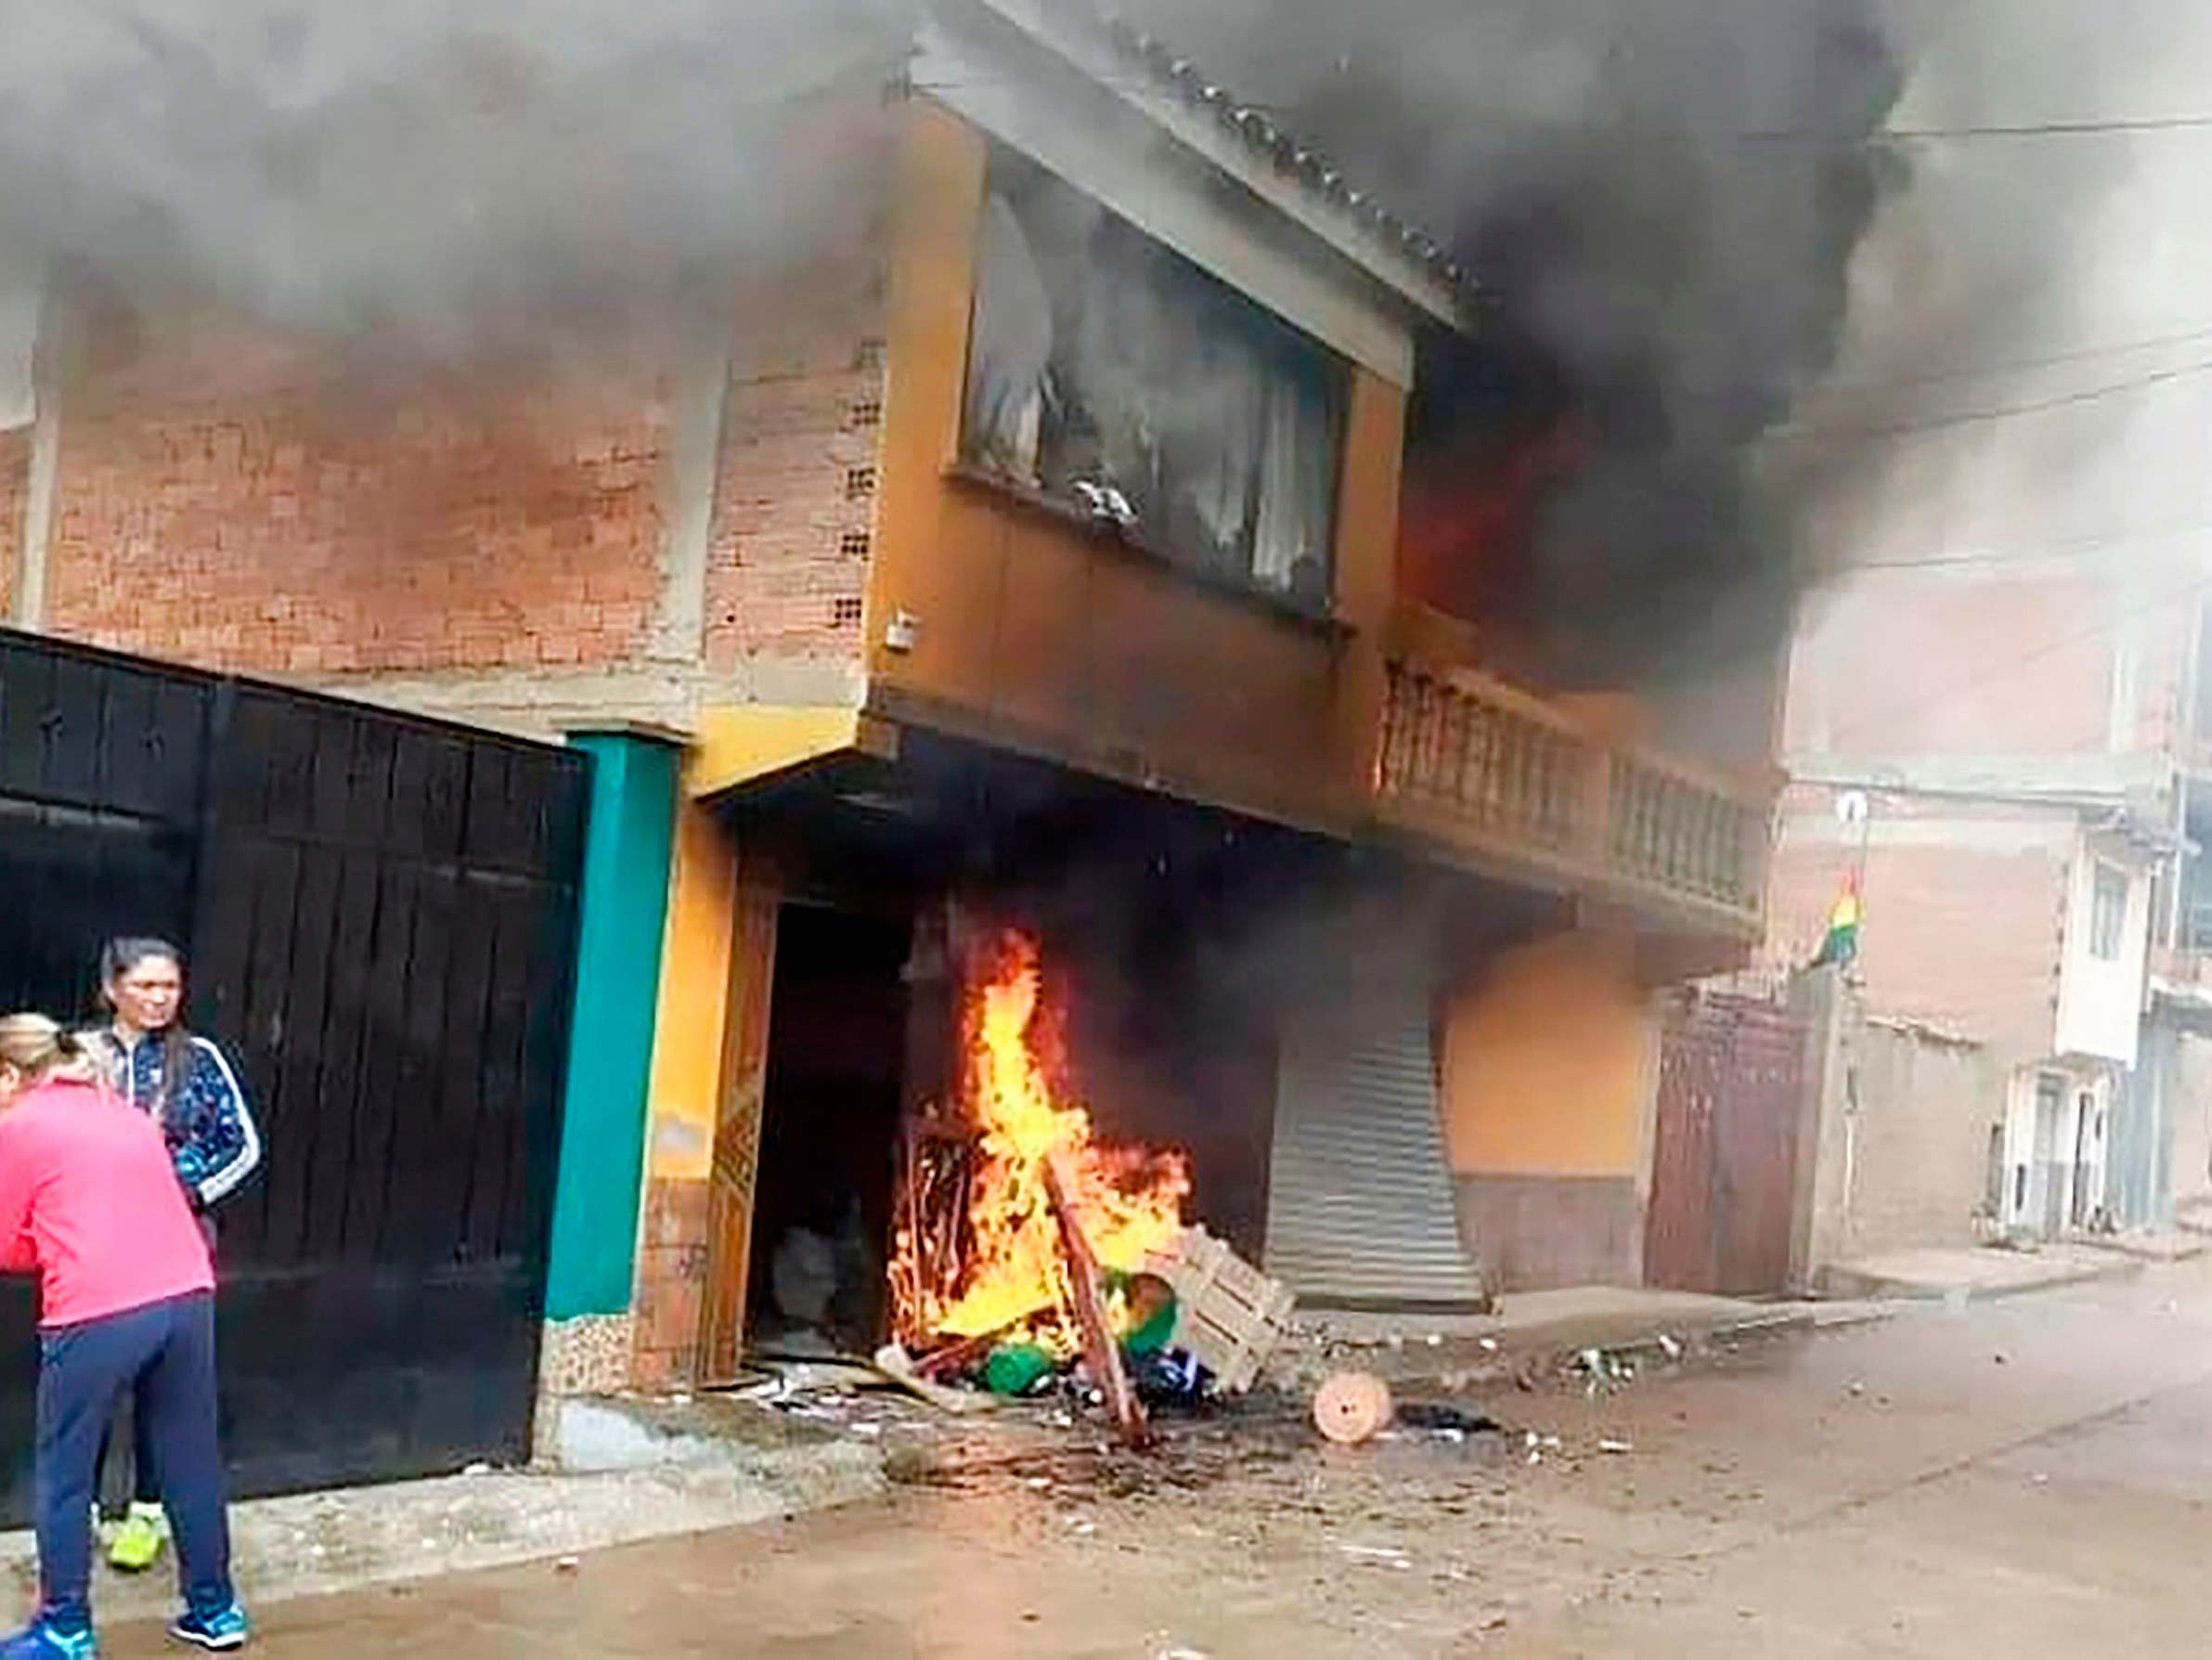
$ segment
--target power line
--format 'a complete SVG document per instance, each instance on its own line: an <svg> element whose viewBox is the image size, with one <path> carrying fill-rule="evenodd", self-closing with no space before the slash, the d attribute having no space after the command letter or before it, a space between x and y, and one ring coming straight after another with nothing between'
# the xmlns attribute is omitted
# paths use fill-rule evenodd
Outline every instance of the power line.
<svg viewBox="0 0 2212 1660"><path fill-rule="evenodd" d="M2006 359L1980 365L1862 381L1826 380L1809 388L1806 396L1816 397L1835 394L1870 392L1962 381L1994 378L2006 374L2111 357L2117 357L2212 338L2212 324L2167 334L2056 352L2038 357Z"/></svg>
<svg viewBox="0 0 2212 1660"><path fill-rule="evenodd" d="M1908 419L1887 423L1792 423L1773 429L1769 436L1781 439L1824 436L1881 437L1995 421L2078 406L2173 382L2212 370L2212 359L2202 359L2166 370L2153 371L2100 386L2015 405Z"/></svg>
<svg viewBox="0 0 2212 1660"><path fill-rule="evenodd" d="M1843 564L1830 574L1835 581L1846 581L1858 572L1975 567L2000 570L2008 564L2024 565L2052 560L2078 559L2108 551L2178 539L2193 535L2212 532L2212 521L2198 521L2122 537L2102 536L2072 538L2005 553L1951 554L1886 560L1861 560Z"/></svg>
<svg viewBox="0 0 2212 1660"><path fill-rule="evenodd" d="M1733 141L1753 146L1854 148L1865 145L1949 142L1969 140L2120 136L2188 131L2212 130L2212 113L2192 113L2169 116L2081 119L2014 123L1979 123L1947 126L1885 127L1864 136L1819 132L1812 129L1780 129L1738 133Z"/></svg>

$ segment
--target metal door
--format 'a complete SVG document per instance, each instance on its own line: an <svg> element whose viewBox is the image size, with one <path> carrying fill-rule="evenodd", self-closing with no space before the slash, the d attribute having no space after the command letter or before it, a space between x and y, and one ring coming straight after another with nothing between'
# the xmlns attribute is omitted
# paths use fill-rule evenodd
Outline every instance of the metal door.
<svg viewBox="0 0 2212 1660"><path fill-rule="evenodd" d="M1766 1294L1785 1289L1789 1276L1800 1134L1805 1107L1806 1022L1774 1005L1748 997L1690 994L1671 999L1662 1029L1652 1190L1646 1220L1646 1279L1654 1285L1733 1295Z"/></svg>
<svg viewBox="0 0 2212 1660"><path fill-rule="evenodd" d="M0 886L39 901L0 908L0 976L8 1004L89 1014L98 942L112 932L165 932L189 948L193 1021L235 1055L262 1123L266 1162L258 1180L219 1212L224 1425L235 1490L252 1494L419 1474L529 1454L588 766L579 753L0 632ZM0 1369L0 1519L28 1510L32 1366ZM0 1354L29 1356L30 1299L16 1290L0 1306Z"/></svg>
<svg viewBox="0 0 2212 1660"><path fill-rule="evenodd" d="M1283 1037L1264 1253L1268 1272L1286 1280L1308 1302L1341 1308L1467 1310L1482 1306L1483 1289L1460 1236L1441 1126L1429 1013L1425 993L1370 992L1325 1018L1300 1019Z"/></svg>

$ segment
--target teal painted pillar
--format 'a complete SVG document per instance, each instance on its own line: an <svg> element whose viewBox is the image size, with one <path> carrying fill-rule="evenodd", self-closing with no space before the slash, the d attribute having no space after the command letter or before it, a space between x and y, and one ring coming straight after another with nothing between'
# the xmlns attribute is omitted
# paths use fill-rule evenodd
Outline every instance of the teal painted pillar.
<svg viewBox="0 0 2212 1660"><path fill-rule="evenodd" d="M646 1139L649 1088L672 855L680 748L675 738L625 732L575 733L569 742L592 757L589 810L580 901L576 969L547 1293L549 1320L623 1314L630 1308Z"/></svg>

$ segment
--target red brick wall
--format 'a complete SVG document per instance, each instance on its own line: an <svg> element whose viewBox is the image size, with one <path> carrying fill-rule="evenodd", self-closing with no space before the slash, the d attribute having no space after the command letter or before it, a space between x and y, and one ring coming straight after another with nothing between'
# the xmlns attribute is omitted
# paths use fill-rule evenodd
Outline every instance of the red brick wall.
<svg viewBox="0 0 2212 1660"><path fill-rule="evenodd" d="M32 434L30 425L0 433L0 622L12 620L16 583L18 579Z"/></svg>
<svg viewBox="0 0 2212 1660"><path fill-rule="evenodd" d="M2051 1047L2070 856L2066 821L2011 815L2025 830L2012 831L2003 815L1950 808L1919 811L1885 802L1882 832L1867 852L1859 965L1870 1014L1913 1018L1986 1044L2005 1060L2043 1056ZM1856 848L1820 824L1827 792L1798 788L1788 792L1785 826L1772 870L1769 940L1778 959L1803 964L1816 952ZM2050 827L2050 847L2029 845L2045 824Z"/></svg>
<svg viewBox="0 0 2212 1660"><path fill-rule="evenodd" d="M85 374L66 401L49 565L47 627L105 644L224 668L276 674L609 665L640 649L658 595L665 405L650 382L613 386L580 377L537 386L344 385L271 344L198 325L178 329L176 349L115 350Z"/></svg>
<svg viewBox="0 0 2212 1660"><path fill-rule="evenodd" d="M885 385L882 295L877 262L858 250L812 272L800 292L740 304L740 337L725 413L706 594L706 663L712 673L736 672L761 659L858 667L864 642L860 611L875 528ZM793 326L769 336L757 334L744 319L770 316L790 318Z"/></svg>

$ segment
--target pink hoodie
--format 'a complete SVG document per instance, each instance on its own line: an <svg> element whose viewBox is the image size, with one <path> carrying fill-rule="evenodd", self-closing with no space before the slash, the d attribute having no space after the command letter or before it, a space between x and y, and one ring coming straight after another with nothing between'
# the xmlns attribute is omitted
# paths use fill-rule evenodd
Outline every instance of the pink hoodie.
<svg viewBox="0 0 2212 1660"><path fill-rule="evenodd" d="M214 1288L209 1251L180 1184L159 1125L99 1085L51 1079L23 1093L0 1113L0 1272L37 1273L41 1281L41 1329L53 1330Z"/></svg>

